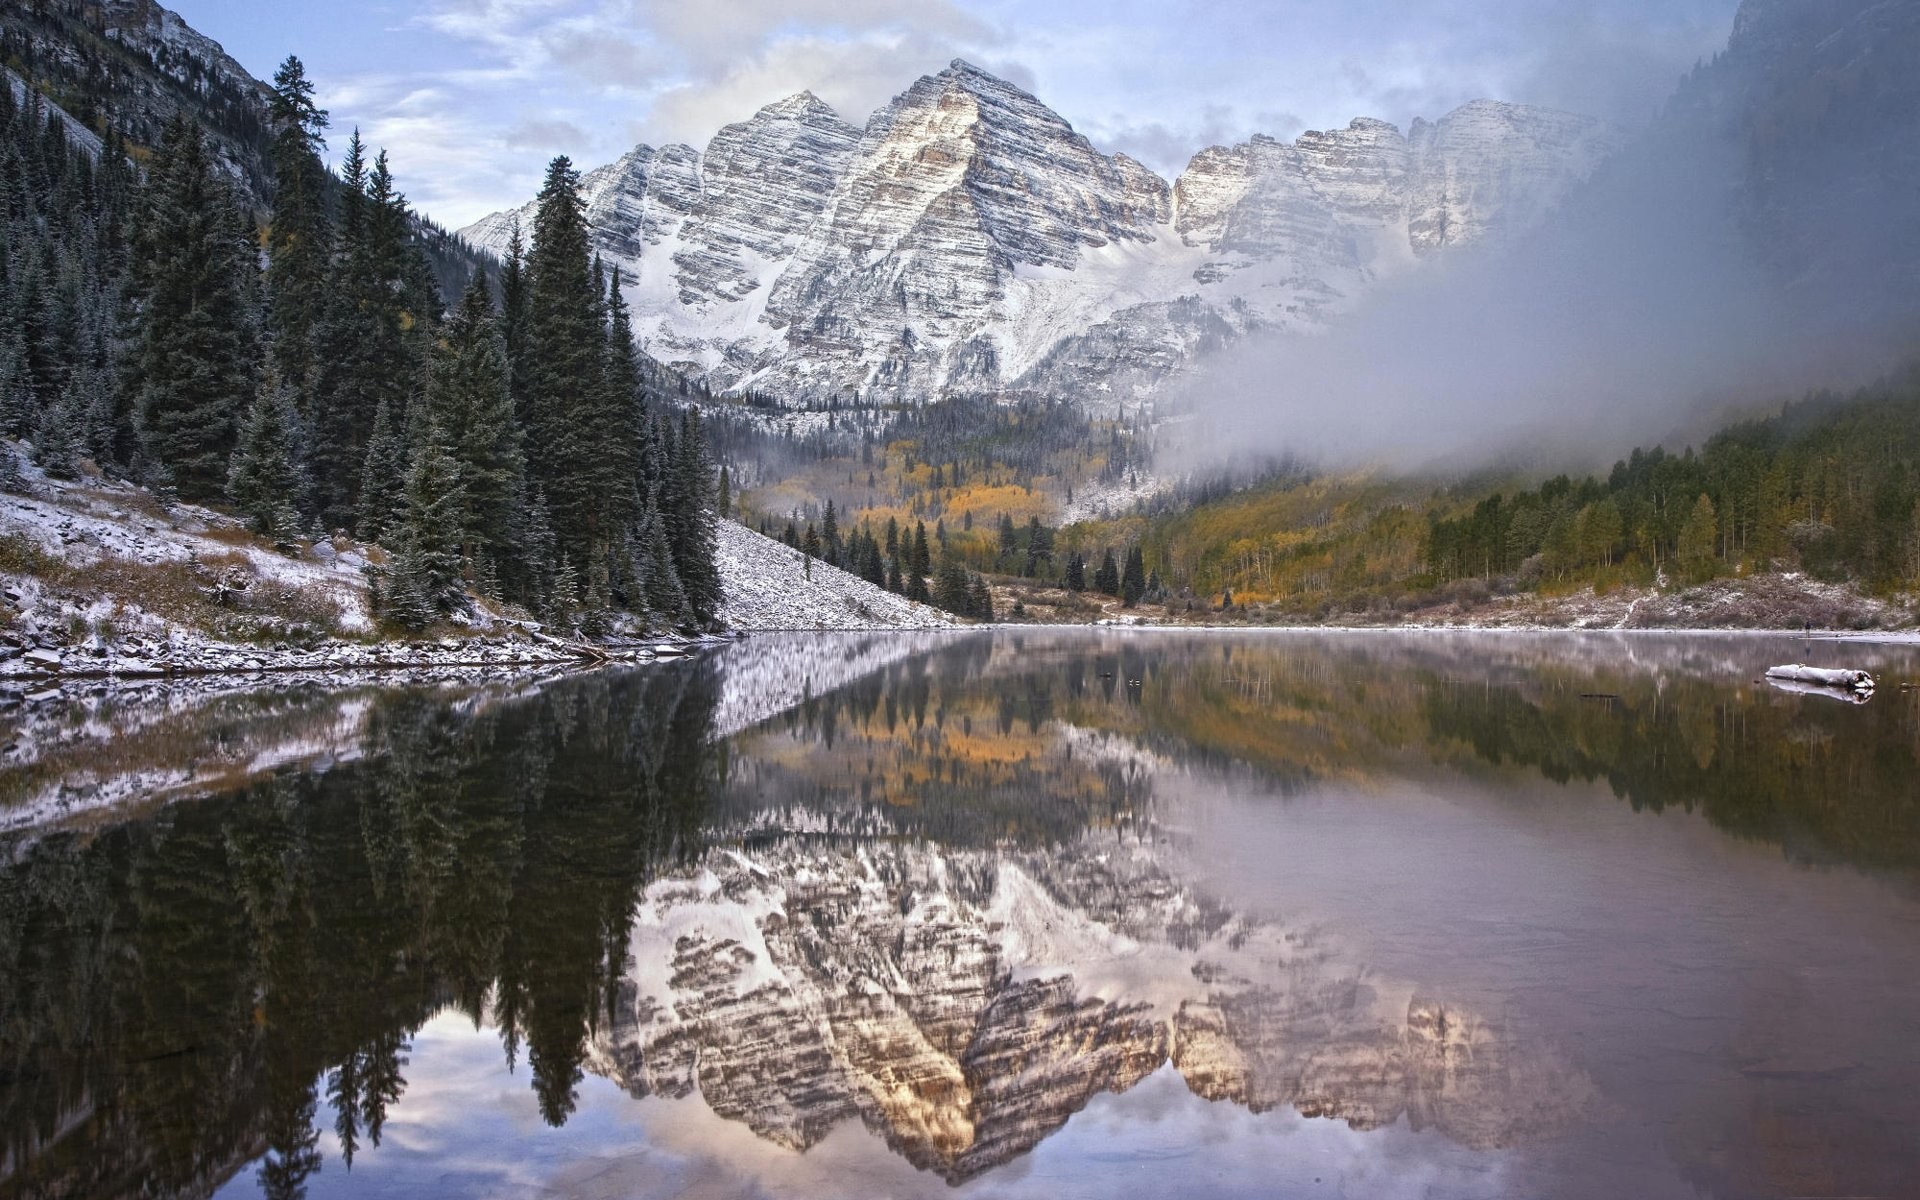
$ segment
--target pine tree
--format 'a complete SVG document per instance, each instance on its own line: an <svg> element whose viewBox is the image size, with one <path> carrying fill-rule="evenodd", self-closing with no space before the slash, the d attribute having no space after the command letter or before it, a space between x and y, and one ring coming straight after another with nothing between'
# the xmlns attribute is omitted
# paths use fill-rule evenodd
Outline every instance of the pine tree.
<svg viewBox="0 0 1920 1200"><path fill-rule="evenodd" d="M1094 574L1092 585L1094 592L1118 597L1120 589L1120 571L1111 549L1105 551L1101 565Z"/></svg>
<svg viewBox="0 0 1920 1200"><path fill-rule="evenodd" d="M320 157L329 115L313 103L313 88L298 57L288 56L275 74L270 109L275 129L272 157L275 183L271 229L267 245L270 258L268 278L274 368L280 380L295 393L297 410L308 420L314 415L318 333L326 303L326 288L331 267L332 229L327 204L328 177Z"/></svg>
<svg viewBox="0 0 1920 1200"><path fill-rule="evenodd" d="M646 482L642 477L648 414L640 393L639 354L634 343L631 316L621 292L621 273L616 269L609 273L604 305L606 338L602 367L601 393L593 411L582 416L599 431L595 468L599 474L593 485L602 495L597 521L608 531L628 529L639 516Z"/></svg>
<svg viewBox="0 0 1920 1200"><path fill-rule="evenodd" d="M917 521L911 545L908 551L905 572L905 595L911 600L926 602L930 599L927 577L931 565L930 550L923 521Z"/></svg>
<svg viewBox="0 0 1920 1200"><path fill-rule="evenodd" d="M696 622L704 628L716 618L722 602L722 584L715 559L717 535L710 503L713 476L699 419L691 408L682 413L660 492L660 511L667 530L677 572Z"/></svg>
<svg viewBox="0 0 1920 1200"><path fill-rule="evenodd" d="M392 618L415 628L452 612L461 604L463 567L461 550L466 499L455 460L444 432L429 419L406 476L404 512L399 522L389 603Z"/></svg>
<svg viewBox="0 0 1920 1200"><path fill-rule="evenodd" d="M513 416L504 347L499 337L485 274L476 273L434 349L428 396L429 412L440 428L450 432L450 450L458 466L466 501L462 522L464 552L476 578L497 577L501 560L512 555L515 511L525 486L519 430Z"/></svg>
<svg viewBox="0 0 1920 1200"><path fill-rule="evenodd" d="M968 614L978 620L989 623L996 619L990 589L982 577L975 575L970 579L968 601Z"/></svg>
<svg viewBox="0 0 1920 1200"><path fill-rule="evenodd" d="M842 565L842 552L841 537L834 502L830 497L826 503L821 532L821 537L824 560L831 565L838 566Z"/></svg>
<svg viewBox="0 0 1920 1200"><path fill-rule="evenodd" d="M358 535L365 541L380 541L395 527L403 509L407 458L405 445L386 402L382 400L377 408L366 448L360 492Z"/></svg>
<svg viewBox="0 0 1920 1200"><path fill-rule="evenodd" d="M292 541L302 529L301 507L309 491L302 464L301 437L291 389L270 381L262 387L250 407L229 470L226 493L255 531L277 541Z"/></svg>
<svg viewBox="0 0 1920 1200"><path fill-rule="evenodd" d="M213 499L224 490L227 464L236 440L239 416L253 394L256 365L255 315L249 305L252 249L241 233L241 219L228 186L218 178L200 128L182 114L168 128L148 176L133 251L134 334L129 340L130 377L138 381L137 414L145 454L164 467L172 486L189 499Z"/></svg>
<svg viewBox="0 0 1920 1200"><path fill-rule="evenodd" d="M1027 534L1027 554L1023 574L1030 578L1038 576L1043 566L1050 569L1053 562L1053 545L1051 531L1042 525L1037 516L1030 519Z"/></svg>
<svg viewBox="0 0 1920 1200"><path fill-rule="evenodd" d="M525 420L525 356L529 322L529 297L525 269L525 250L520 223L514 218L500 277L500 330L508 362L510 385L520 419Z"/></svg>
<svg viewBox="0 0 1920 1200"><path fill-rule="evenodd" d="M1120 586L1120 597L1123 607L1132 607L1140 601L1146 590L1146 583L1143 556L1140 548L1136 546L1128 551Z"/></svg>
<svg viewBox="0 0 1920 1200"><path fill-rule="evenodd" d="M536 489L521 508L518 522L518 550L516 569L508 590L509 596L535 612L546 613L552 609L554 583L561 571L561 557L556 537L553 532L544 495Z"/></svg>
<svg viewBox="0 0 1920 1200"><path fill-rule="evenodd" d="M1065 587L1072 593L1082 593L1087 588L1085 556L1075 550L1070 556L1064 574Z"/></svg>
<svg viewBox="0 0 1920 1200"><path fill-rule="evenodd" d="M33 430L33 459L51 478L69 480L77 478L80 472L80 460L84 453L84 444L80 433L81 421L77 398L69 391L63 391L58 400L47 406Z"/></svg>
<svg viewBox="0 0 1920 1200"><path fill-rule="evenodd" d="M551 161L539 199L531 249L526 264L528 291L525 343L524 419L530 472L546 493L556 534L565 555L577 564L596 552L595 537L609 534L599 523L606 431L587 422L604 396L605 337L600 310L604 301L594 284L579 176L563 155ZM677 515L664 502L662 506L672 536Z"/></svg>
<svg viewBox="0 0 1920 1200"><path fill-rule="evenodd" d="M968 571L955 559L947 555L942 561L935 577L931 600L937 607L961 616L971 616L973 602Z"/></svg>
<svg viewBox="0 0 1920 1200"><path fill-rule="evenodd" d="M343 168L343 191L339 230L319 338L321 358L312 431L315 482L322 519L330 526L353 525L374 418L383 403L391 414L404 412L424 382L429 339L438 306L421 252L410 238L408 206L394 183L384 151L367 168L363 144L356 129Z"/></svg>
<svg viewBox="0 0 1920 1200"><path fill-rule="evenodd" d="M644 584L645 607L674 626L686 628L695 625L695 618L680 581L661 515L657 509L649 505L642 519L640 545L645 564L640 571Z"/></svg>

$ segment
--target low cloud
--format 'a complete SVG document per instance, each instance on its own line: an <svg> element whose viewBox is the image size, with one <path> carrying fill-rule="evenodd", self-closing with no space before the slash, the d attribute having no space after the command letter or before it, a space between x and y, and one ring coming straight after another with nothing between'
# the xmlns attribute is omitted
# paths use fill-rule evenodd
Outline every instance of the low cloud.
<svg viewBox="0 0 1920 1200"><path fill-rule="evenodd" d="M1655 133L1621 156L1540 231L1507 247L1455 250L1394 285L1323 333L1259 335L1230 350L1167 399L1200 415L1180 450L1182 466L1203 467L1232 455L1294 455L1335 467L1383 463L1404 469L1525 461L1601 467L1634 445L1697 438L1726 418L1732 407L1792 397L1811 385L1857 382L1887 359L1869 324L1798 298L1760 266L1728 203L1742 166L1733 146L1708 140Z"/></svg>

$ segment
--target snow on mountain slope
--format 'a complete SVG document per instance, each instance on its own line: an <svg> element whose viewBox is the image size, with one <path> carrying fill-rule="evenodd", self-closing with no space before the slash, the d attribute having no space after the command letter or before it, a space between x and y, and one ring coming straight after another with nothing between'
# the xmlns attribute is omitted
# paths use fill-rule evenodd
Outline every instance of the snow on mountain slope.
<svg viewBox="0 0 1920 1200"><path fill-rule="evenodd" d="M782 101L719 133L705 150L641 147L584 179L597 248L629 276L637 331L649 351L725 391L752 387L789 400L858 394L922 400L958 391L991 394L1015 386L1087 398L1127 380L1147 387L1214 345L1254 329L1320 326L1423 257L1535 226L1619 144L1614 130L1588 118L1485 100L1405 133L1389 123L1365 118L1288 143L1265 137L1201 151L1172 185L1124 155L1105 156L1037 98L960 60L918 81L856 130L807 93ZM533 206L486 218L463 233L480 247L503 252L514 221L530 229Z"/></svg>
<svg viewBox="0 0 1920 1200"><path fill-rule="evenodd" d="M913 602L821 561L808 561L803 553L727 519L718 523L717 559L726 593L720 617L729 628L745 632L791 630L943 629L958 625L954 617L929 605Z"/></svg>

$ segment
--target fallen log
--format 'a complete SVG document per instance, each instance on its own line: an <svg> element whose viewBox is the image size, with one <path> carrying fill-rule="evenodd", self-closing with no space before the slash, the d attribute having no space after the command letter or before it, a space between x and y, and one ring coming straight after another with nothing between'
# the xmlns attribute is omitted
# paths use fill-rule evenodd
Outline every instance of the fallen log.
<svg viewBox="0 0 1920 1200"><path fill-rule="evenodd" d="M1794 664L1770 668L1766 673L1768 679L1794 682L1809 685L1855 691L1872 691L1876 685L1873 676L1864 670L1837 668L1820 668Z"/></svg>
<svg viewBox="0 0 1920 1200"><path fill-rule="evenodd" d="M1816 696L1856 705L1866 704L1874 698L1874 693L1871 689L1859 690L1849 687L1838 687L1804 682L1770 676L1764 681L1771 687L1780 691L1801 695Z"/></svg>

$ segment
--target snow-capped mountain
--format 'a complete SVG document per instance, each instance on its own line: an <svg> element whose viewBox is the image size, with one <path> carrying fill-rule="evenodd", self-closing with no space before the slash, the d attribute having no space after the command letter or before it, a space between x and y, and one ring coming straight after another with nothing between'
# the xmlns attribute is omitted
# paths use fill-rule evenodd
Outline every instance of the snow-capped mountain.
<svg viewBox="0 0 1920 1200"><path fill-rule="evenodd" d="M705 149L641 147L583 180L598 250L627 277L638 331L648 350L725 390L752 387L783 398L865 395L922 399L957 391L994 393L1022 387L1075 395L1164 376L1210 344L1257 327L1314 326L1428 255L1537 225L1620 141L1609 126L1567 113L1478 101L1408 133L1370 118L1288 143L1265 137L1200 152L1172 185L1126 155L1106 156L1037 98L961 60L948 68L919 80L857 130L806 92L720 131ZM463 232L477 246L503 253L515 221L530 230L533 206L489 216Z"/></svg>

